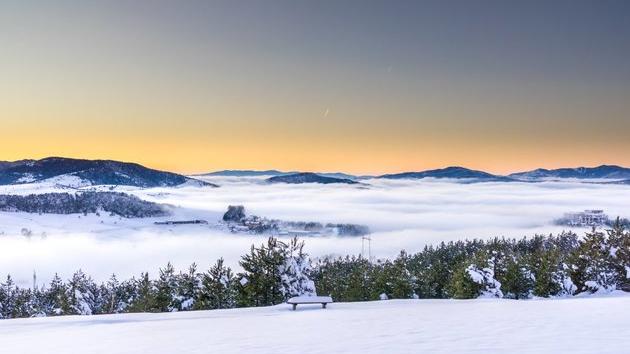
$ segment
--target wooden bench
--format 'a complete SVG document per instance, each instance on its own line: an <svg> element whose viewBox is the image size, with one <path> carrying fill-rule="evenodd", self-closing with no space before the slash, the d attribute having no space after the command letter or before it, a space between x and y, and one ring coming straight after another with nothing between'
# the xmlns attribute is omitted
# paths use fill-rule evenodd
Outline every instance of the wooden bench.
<svg viewBox="0 0 630 354"><path fill-rule="evenodd" d="M286 303L292 305L292 309L295 310L298 304L321 304L325 310L327 304L333 302L332 298L328 296L301 296L297 297L290 298Z"/></svg>

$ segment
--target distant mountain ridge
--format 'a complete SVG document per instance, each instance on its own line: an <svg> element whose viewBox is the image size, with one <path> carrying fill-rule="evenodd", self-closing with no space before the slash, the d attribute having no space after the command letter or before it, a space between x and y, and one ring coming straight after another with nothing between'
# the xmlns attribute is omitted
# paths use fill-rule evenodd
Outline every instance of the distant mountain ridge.
<svg viewBox="0 0 630 354"><path fill-rule="evenodd" d="M151 169L138 164L109 160L92 160L57 157L51 157L37 160L0 161L0 185L29 183L46 181L60 185L76 183L82 185L122 185L146 188L153 187L171 187L185 184L217 186L211 183L202 181L175 173ZM396 179L422 179L427 178L460 180L465 183L488 182L537 182L556 179L576 179L591 183L622 184L630 184L630 168L613 165L602 165L595 167L587 167L548 169L539 169L515 173L505 176L457 166L422 171L387 174L379 176L359 176L338 172L334 173L288 172L273 169L267 170L225 170L202 174L196 176L255 177L263 177L272 176L266 180L272 183L336 183L353 184L369 178Z"/></svg>
<svg viewBox="0 0 630 354"><path fill-rule="evenodd" d="M299 172L284 172L277 170L221 170L208 173L198 174L198 176L214 176L237 177L249 177L272 176L287 175L297 173Z"/></svg>
<svg viewBox="0 0 630 354"><path fill-rule="evenodd" d="M207 173L196 175L199 176L209 176L238 177L251 177L274 176L281 176L292 175L307 172L291 171L290 172L271 169L273 170L223 170ZM359 177L354 175L340 172L313 172L320 176L336 178L357 180L355 179L366 178L363 176Z"/></svg>
<svg viewBox="0 0 630 354"><path fill-rule="evenodd" d="M530 180L555 178L564 179L572 178L577 179L603 179L630 180L630 169L615 165L602 165L595 167L561 168L559 169L538 169L530 171L515 173L508 175L512 178Z"/></svg>
<svg viewBox="0 0 630 354"><path fill-rule="evenodd" d="M496 175L485 172L457 166L453 166L440 169L438 169L415 172L406 172L394 174L387 174L379 176L378 178L391 179L421 179L425 178L452 179L464 179L474 181L513 181L513 179L508 177Z"/></svg>
<svg viewBox="0 0 630 354"><path fill-rule="evenodd" d="M310 183L331 184L335 183L350 184L357 184L358 182L350 179L338 178L323 176L315 173L307 172L299 173L287 175L275 176L267 179L268 182L273 183L282 183L295 184Z"/></svg>
<svg viewBox="0 0 630 354"><path fill-rule="evenodd" d="M191 183L199 185L212 185L212 184L193 179L179 174L151 169L138 164L108 160L91 160L56 157L50 157L39 160L23 160L11 162L0 162L0 185L32 183L54 178L67 177L83 182L89 185L122 185L147 188L152 187L169 187L181 185L185 183Z"/></svg>

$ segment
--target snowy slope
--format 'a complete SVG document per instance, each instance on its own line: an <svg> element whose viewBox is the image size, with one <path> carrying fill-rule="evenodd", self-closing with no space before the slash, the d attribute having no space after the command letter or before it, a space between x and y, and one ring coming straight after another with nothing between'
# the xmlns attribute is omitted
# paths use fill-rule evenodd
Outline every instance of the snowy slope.
<svg viewBox="0 0 630 354"><path fill-rule="evenodd" d="M288 305L262 308L157 314L136 314L6 320L0 321L0 343L6 353L108 353L151 353L160 354L183 353L476 353L626 353L630 345L630 296L529 301L493 300L402 300L361 303L336 303L323 310L317 305L299 307L294 313Z"/></svg>

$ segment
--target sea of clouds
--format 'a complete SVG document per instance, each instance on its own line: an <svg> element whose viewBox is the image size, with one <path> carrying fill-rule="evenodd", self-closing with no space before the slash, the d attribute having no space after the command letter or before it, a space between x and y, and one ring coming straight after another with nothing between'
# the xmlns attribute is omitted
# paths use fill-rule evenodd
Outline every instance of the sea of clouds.
<svg viewBox="0 0 630 354"><path fill-rule="evenodd" d="M10 273L20 284L30 285L35 271L38 283L47 282L56 273L66 279L78 268L103 281L113 273L123 279L148 271L155 277L159 268L170 261L180 270L195 261L203 271L222 256L232 267L238 267L238 260L251 246L265 241L265 236L229 234L213 226L229 205L244 205L248 214L283 220L363 224L370 227L372 255L376 257L393 257L403 249L410 253L420 250L426 245L443 241L501 236L520 237L559 232L566 228L553 225L553 220L568 212L586 209L603 209L611 216L630 216L630 186L592 184L571 182L519 183L459 183L443 180L368 180L362 185L307 185L267 184L260 178L213 178L209 181L219 184L221 188L201 188L191 187L142 190L132 189L126 190L148 200L174 205L176 219L205 219L211 223L207 226L155 226L152 219L128 220L106 216L40 215L17 213L0 213L0 274ZM362 245L361 237L312 237L306 239L306 251L313 256L360 254ZM32 231L32 237L21 236L22 227Z"/></svg>

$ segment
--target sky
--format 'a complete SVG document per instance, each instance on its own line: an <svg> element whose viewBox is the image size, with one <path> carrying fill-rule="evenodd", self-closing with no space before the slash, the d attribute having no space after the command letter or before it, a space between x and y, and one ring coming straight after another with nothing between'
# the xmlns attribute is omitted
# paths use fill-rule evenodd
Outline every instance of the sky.
<svg viewBox="0 0 630 354"><path fill-rule="evenodd" d="M276 169L314 171L341 171L370 174L427 169L455 165L502 173L531 169L606 164L630 165L630 1L338 1L161 1L0 1L0 6L0 161L55 156L113 159L138 162L156 168L189 173L226 169Z"/></svg>

